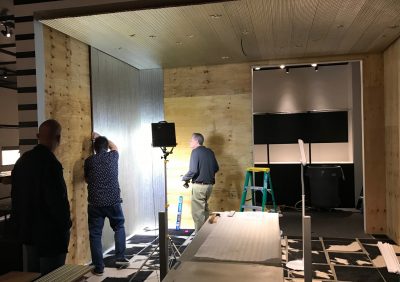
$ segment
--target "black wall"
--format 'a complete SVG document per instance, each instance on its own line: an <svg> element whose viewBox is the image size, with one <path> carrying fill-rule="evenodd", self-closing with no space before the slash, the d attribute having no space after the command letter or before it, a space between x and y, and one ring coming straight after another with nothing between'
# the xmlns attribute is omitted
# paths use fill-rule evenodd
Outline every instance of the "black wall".
<svg viewBox="0 0 400 282"><path fill-rule="evenodd" d="M306 143L323 143L348 142L348 115L347 111L338 111L336 112L316 112L289 114L270 114L254 115L254 144L290 144L297 143L297 139L301 139Z"/></svg>

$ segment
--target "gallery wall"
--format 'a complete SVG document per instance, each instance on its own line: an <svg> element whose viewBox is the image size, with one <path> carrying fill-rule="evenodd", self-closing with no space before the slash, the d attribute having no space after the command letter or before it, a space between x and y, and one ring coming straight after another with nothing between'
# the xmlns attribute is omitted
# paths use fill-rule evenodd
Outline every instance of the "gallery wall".
<svg viewBox="0 0 400 282"><path fill-rule="evenodd" d="M399 206L400 200L400 187L399 168L400 164L399 160L400 142L399 144L400 133L399 129L400 125L399 107L400 101L400 86L399 81L400 63L400 41L396 40L384 53L384 64L385 108L385 138L386 144L385 148L386 164L386 195L387 221L388 227L387 231L391 238L393 238L398 244L400 241L400 210Z"/></svg>
<svg viewBox="0 0 400 282"><path fill-rule="evenodd" d="M93 122L93 129L111 140L117 145L120 156L119 163L119 179L125 219L126 236L141 231L145 226L154 229L158 227L158 212L164 210L164 176L163 163L161 159L160 149L152 147L151 123L160 121L164 119L163 108L163 77L161 69L145 70L141 71L94 48L91 48L91 83ZM110 227L105 226L103 239L104 249L110 248L114 244L113 232Z"/></svg>

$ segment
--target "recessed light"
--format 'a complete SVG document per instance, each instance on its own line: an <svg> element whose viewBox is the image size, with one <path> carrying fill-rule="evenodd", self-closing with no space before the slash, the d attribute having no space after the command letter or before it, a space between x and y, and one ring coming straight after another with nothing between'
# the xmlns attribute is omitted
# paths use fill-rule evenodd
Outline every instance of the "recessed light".
<svg viewBox="0 0 400 282"><path fill-rule="evenodd" d="M280 65L280 68L283 69L285 68L285 65L281 64L283 65Z"/></svg>
<svg viewBox="0 0 400 282"><path fill-rule="evenodd" d="M312 63L311 65L312 67L316 67L318 65L316 63Z"/></svg>
<svg viewBox="0 0 400 282"><path fill-rule="evenodd" d="M222 56L221 59L225 60L231 58L228 56Z"/></svg>
<svg viewBox="0 0 400 282"><path fill-rule="evenodd" d="M258 71L258 70L262 69L259 67L255 67L254 70Z"/></svg>
<svg viewBox="0 0 400 282"><path fill-rule="evenodd" d="M222 17L222 15L220 14L212 14L209 16L213 19L218 19Z"/></svg>

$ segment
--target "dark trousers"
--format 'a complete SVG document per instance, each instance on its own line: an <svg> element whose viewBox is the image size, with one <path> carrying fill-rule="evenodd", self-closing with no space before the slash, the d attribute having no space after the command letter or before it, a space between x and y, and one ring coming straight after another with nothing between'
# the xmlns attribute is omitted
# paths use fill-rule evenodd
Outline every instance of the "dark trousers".
<svg viewBox="0 0 400 282"><path fill-rule="evenodd" d="M23 244L23 271L28 272L39 272L44 275L64 265L66 258L66 253L60 254L54 256L46 257L42 257L38 255L37 247L32 245L27 245Z"/></svg>
<svg viewBox="0 0 400 282"><path fill-rule="evenodd" d="M115 257L117 260L125 257L126 239L125 234L124 221L124 217L121 205L120 203L112 206L98 207L88 204L88 217L89 233L90 245L92 260L96 271L103 271L104 267L103 257L102 242L102 232L104 224L104 221L106 217L109 219L110 225L114 232L115 248Z"/></svg>

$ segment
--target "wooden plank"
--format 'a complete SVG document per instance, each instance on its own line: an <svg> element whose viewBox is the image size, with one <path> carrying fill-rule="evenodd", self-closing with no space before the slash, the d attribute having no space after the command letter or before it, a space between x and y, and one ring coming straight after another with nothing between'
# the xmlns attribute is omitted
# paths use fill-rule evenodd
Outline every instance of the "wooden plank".
<svg viewBox="0 0 400 282"><path fill-rule="evenodd" d="M11 272L10 272L0 276L0 281L5 282L28 282L33 281L41 275L40 273L26 272L21 272L13 271Z"/></svg>
<svg viewBox="0 0 400 282"><path fill-rule="evenodd" d="M400 227L399 223L400 217L399 192L400 178L399 176L400 162L399 158L400 144L399 140L400 136L399 125L400 127L400 114L399 110L400 96L399 79L400 67L399 63L400 57L400 41L398 40L384 52L384 78L385 100L385 146L386 168L386 193L387 215L387 234L397 242L400 242Z"/></svg>
<svg viewBox="0 0 400 282"><path fill-rule="evenodd" d="M71 232L69 250L67 261L71 263L86 263L90 259L87 220L87 191L83 175L83 160L90 155L91 149L90 139L91 129L91 120L89 62L88 46L57 31L44 27L45 67L46 71L45 90L45 118L53 118L59 121L62 126L61 146L55 152L64 169L64 177L67 185L71 211L71 216L73 224Z"/></svg>

